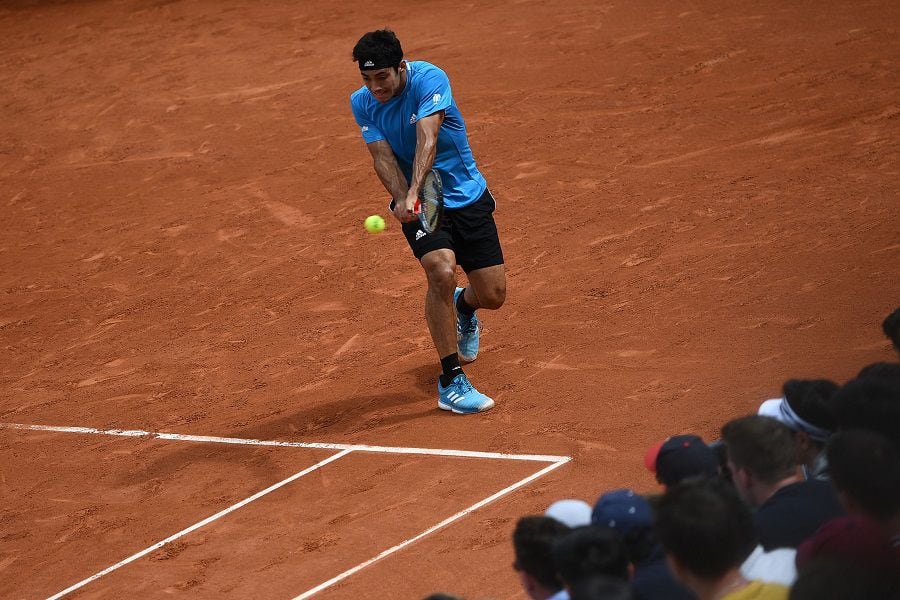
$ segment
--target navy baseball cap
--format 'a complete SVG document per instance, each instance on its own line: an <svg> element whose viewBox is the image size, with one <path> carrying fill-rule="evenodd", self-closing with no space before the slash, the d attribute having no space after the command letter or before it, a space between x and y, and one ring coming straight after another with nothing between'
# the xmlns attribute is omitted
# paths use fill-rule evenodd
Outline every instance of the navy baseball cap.
<svg viewBox="0 0 900 600"><path fill-rule="evenodd" d="M719 476L719 462L715 452L697 435L677 435L669 438L649 448L645 456L645 466L651 471L656 473L659 482L667 486L672 486L689 477L701 475L712 477Z"/></svg>
<svg viewBox="0 0 900 600"><path fill-rule="evenodd" d="M629 489L621 489L604 493L599 497L592 510L591 519L592 524L611 528L624 537L636 527L650 527L653 523L653 514L649 503L640 495Z"/></svg>

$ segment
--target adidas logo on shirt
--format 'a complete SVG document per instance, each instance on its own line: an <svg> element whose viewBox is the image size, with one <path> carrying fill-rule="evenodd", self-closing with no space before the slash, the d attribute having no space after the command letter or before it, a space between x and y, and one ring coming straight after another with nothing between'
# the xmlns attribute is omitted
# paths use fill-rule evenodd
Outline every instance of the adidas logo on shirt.
<svg viewBox="0 0 900 600"><path fill-rule="evenodd" d="M427 235L425 232L420 229L416 232L415 239L417 241L426 235Z"/></svg>
<svg viewBox="0 0 900 600"><path fill-rule="evenodd" d="M414 124L417 120L417 115L414 113L413 113L410 118L409 122L410 124Z"/></svg>

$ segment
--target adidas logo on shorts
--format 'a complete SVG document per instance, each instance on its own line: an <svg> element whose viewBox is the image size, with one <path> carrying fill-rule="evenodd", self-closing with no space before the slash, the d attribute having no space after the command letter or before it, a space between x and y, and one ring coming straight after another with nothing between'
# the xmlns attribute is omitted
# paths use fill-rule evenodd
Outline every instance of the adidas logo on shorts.
<svg viewBox="0 0 900 600"><path fill-rule="evenodd" d="M427 235L425 232L420 229L416 232L415 239L417 241L426 235Z"/></svg>

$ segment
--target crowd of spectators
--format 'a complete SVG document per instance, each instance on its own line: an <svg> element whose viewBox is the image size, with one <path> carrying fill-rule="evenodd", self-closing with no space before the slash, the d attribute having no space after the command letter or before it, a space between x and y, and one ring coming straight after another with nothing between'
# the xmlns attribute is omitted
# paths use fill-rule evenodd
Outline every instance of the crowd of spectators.
<svg viewBox="0 0 900 600"><path fill-rule="evenodd" d="M583 500L565 499L553 503L543 514L520 517L512 533L513 567L528 598L539 600L858 600L900 600L900 361L870 364L841 387L829 380L790 380L784 383L781 396L761 403L757 412L723 423L717 440L707 443L698 435L675 435L649 448L643 461L662 487L663 493L644 495L625 489L602 492L592 506ZM883 330L900 357L900 312L899 308L883 321Z"/></svg>

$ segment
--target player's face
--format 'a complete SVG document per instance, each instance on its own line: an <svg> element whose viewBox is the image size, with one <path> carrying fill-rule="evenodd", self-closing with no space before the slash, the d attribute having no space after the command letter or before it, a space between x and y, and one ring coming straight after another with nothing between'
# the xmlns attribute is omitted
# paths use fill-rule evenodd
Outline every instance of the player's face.
<svg viewBox="0 0 900 600"><path fill-rule="evenodd" d="M403 84L402 74L406 71L402 68L391 68L361 71L361 75L365 85L373 95L380 102L386 102L399 94L402 90Z"/></svg>

